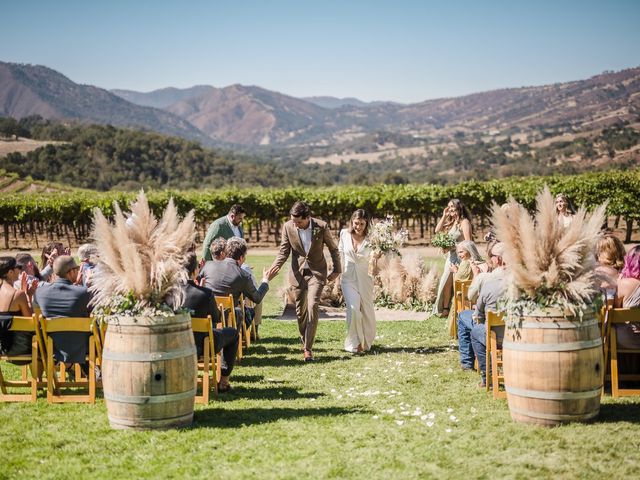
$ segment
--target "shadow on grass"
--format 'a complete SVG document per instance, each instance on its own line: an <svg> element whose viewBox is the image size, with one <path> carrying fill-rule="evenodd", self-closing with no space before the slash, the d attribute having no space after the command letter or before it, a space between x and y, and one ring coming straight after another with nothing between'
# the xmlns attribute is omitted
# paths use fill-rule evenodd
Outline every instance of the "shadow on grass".
<svg viewBox="0 0 640 480"><path fill-rule="evenodd" d="M265 356L245 357L242 361L242 365L253 367L261 367L265 366L269 367L284 366L306 366L329 363L338 360L343 360L344 356L326 355L322 354L318 355L314 349L314 357L315 361L311 362L304 362L303 359L302 352L297 351L289 351L284 353L292 354L295 352L295 358L288 356L269 354Z"/></svg>
<svg viewBox="0 0 640 480"><path fill-rule="evenodd" d="M315 392L309 392L301 393L296 389L278 384L261 388L255 385L251 385L247 387L235 386L232 391L220 396L220 400L227 401L231 401L235 399L270 400L293 400L325 397L325 393Z"/></svg>
<svg viewBox="0 0 640 480"><path fill-rule="evenodd" d="M447 352L451 350L448 345L443 345L428 347L388 347L384 346L374 345L371 349L371 353L375 354L392 353L413 353L421 355L427 355L440 353Z"/></svg>
<svg viewBox="0 0 640 480"><path fill-rule="evenodd" d="M355 414L369 414L373 412L360 408L325 407L321 408L258 408L243 410L227 410L223 408L214 407L196 411L194 418L195 420L192 428L237 428L244 425L248 425L269 423L284 419L291 419L293 420L306 417L318 417L335 416Z"/></svg>
<svg viewBox="0 0 640 480"><path fill-rule="evenodd" d="M601 404L600 409L600 414L594 421L594 423L603 423L626 422L636 423L640 422L640 405L637 403L609 403Z"/></svg>

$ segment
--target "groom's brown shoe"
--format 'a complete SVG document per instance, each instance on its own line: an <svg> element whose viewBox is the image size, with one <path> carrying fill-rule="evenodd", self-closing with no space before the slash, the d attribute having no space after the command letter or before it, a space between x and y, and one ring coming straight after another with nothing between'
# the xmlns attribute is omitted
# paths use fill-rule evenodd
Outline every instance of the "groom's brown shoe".
<svg viewBox="0 0 640 480"><path fill-rule="evenodd" d="M314 358L311 350L304 350L304 361L306 362L310 362L314 361Z"/></svg>

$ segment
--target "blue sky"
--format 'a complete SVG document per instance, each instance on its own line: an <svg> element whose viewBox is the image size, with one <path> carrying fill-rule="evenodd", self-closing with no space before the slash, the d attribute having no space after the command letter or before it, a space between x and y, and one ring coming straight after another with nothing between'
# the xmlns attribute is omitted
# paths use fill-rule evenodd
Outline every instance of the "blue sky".
<svg viewBox="0 0 640 480"><path fill-rule="evenodd" d="M459 95L498 88L545 84L586 78L603 71L640 66L640 0L579 1L439 1L273 0L181 1L64 1L1 1L0 61L47 65L77 82L103 87L146 91L169 86L181 88L203 83L220 87L236 83L260 86L295 96L324 95L407 102Z"/></svg>

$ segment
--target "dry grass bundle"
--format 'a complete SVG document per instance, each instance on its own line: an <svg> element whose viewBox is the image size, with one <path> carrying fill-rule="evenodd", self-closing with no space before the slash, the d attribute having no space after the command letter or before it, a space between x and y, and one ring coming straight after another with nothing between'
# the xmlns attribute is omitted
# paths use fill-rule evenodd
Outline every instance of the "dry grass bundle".
<svg viewBox="0 0 640 480"><path fill-rule="evenodd" d="M606 205L600 206L589 216L584 208L579 209L568 228L564 228L557 220L554 199L547 187L536 198L537 211L533 219L527 210L513 199L508 202L509 208L503 209L493 204L493 221L498 239L505 244L504 260L513 279L509 297L512 304L527 308L556 306L577 315L591 303L598 290L597 280L594 270L596 261L593 252L604 222Z"/></svg>
<svg viewBox="0 0 640 480"><path fill-rule="evenodd" d="M427 269L420 254L407 254L401 258L396 256L381 258L378 262L380 272L376 280L376 288L375 295L377 300L384 299L393 306L403 306L413 308L425 307L428 303L432 303L435 299L440 275L436 267L432 265Z"/></svg>
<svg viewBox="0 0 640 480"><path fill-rule="evenodd" d="M92 235L100 255L99 262L92 279L93 283L91 290L94 295L93 304L107 313L121 313L125 310L139 312L158 309L161 304L180 305L182 301L181 284L187 281L187 274L184 267L187 254L193 245L196 233L193 210L181 222L172 198L159 222L151 212L145 193L141 191L132 207L130 215L125 217L119 206L115 204L115 221L112 225L99 209L94 212L94 226Z"/></svg>

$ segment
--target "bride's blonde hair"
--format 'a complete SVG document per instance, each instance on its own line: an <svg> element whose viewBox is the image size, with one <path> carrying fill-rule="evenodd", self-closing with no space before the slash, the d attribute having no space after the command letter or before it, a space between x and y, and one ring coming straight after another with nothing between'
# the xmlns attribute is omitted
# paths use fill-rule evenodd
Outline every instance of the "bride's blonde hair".
<svg viewBox="0 0 640 480"><path fill-rule="evenodd" d="M366 226L364 232L365 238L369 232L370 222L370 218L367 212L363 209L356 209L351 216L348 229L349 233L353 234L354 232L353 225L353 221L357 219L365 220Z"/></svg>

